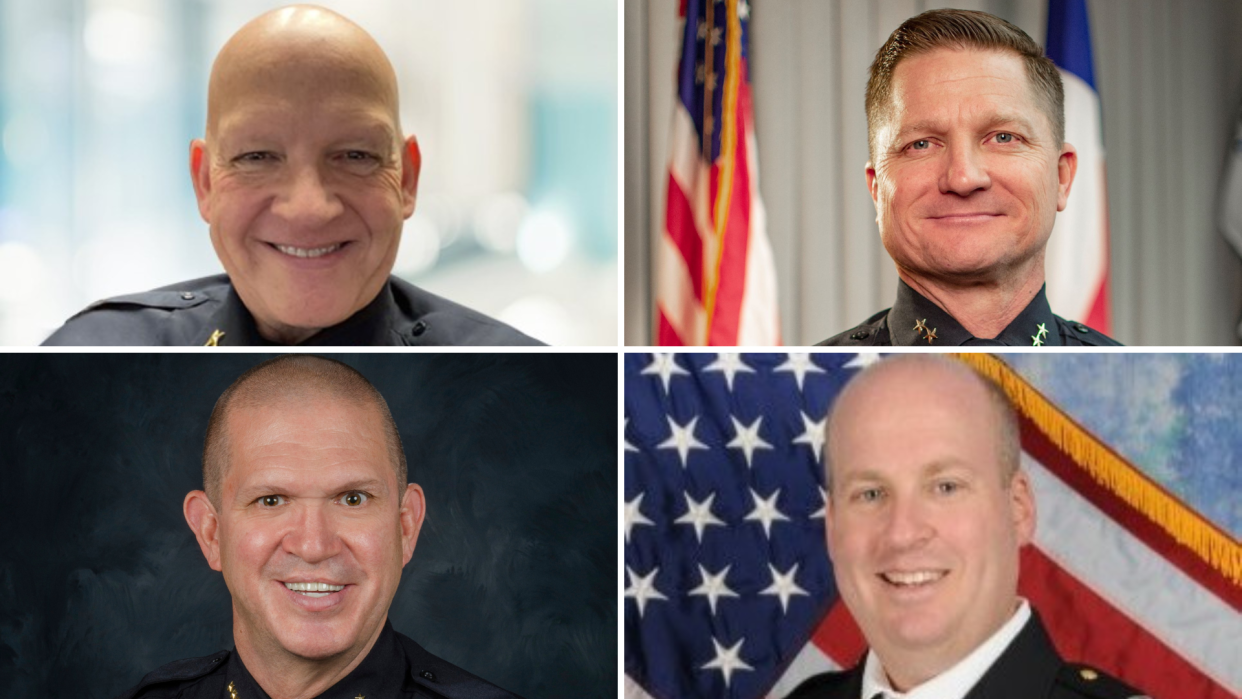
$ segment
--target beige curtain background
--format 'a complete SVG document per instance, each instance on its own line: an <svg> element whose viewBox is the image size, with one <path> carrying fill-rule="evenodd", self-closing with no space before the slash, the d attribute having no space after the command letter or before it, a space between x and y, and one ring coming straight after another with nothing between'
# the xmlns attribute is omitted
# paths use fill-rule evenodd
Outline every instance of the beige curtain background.
<svg viewBox="0 0 1242 699"><path fill-rule="evenodd" d="M1216 228L1218 194L1242 94L1242 3L1237 0L1088 0L1097 83L1103 106L1108 181L1114 338L1129 345L1233 345L1242 303L1242 264ZM778 268L782 331L787 344L812 344L839 332L892 304L897 278L890 259L879 243L872 203L865 187L866 127L863 99L868 67L878 47L903 20L927 9L950 6L988 11L1013 22L1042 44L1046 30L1046 0L752 0L751 59L761 187ZM651 343L650 233L662 226L668 130L673 104L677 0L624 0L625 339L628 346Z"/></svg>

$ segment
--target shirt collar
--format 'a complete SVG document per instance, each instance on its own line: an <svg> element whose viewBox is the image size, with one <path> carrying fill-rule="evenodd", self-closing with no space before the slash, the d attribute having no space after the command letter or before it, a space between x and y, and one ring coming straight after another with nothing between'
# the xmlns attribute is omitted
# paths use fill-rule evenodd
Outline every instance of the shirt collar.
<svg viewBox="0 0 1242 699"><path fill-rule="evenodd" d="M959 346L973 339L973 335L948 313L899 279L897 299L887 316L887 324L894 346ZM1046 283L1023 310L994 340L998 344L1009 346L1033 346L1038 336L1040 345L1054 346L1062 344L1056 321L1046 298ZM930 344L927 338L934 333Z"/></svg>
<svg viewBox="0 0 1242 699"><path fill-rule="evenodd" d="M368 697L384 697L401 696L402 687L408 672L405 656L389 620L385 620L381 633L365 658L344 678L320 694L316 699L353 699L360 695ZM230 656L229 665L226 672L227 681L233 685L238 699L270 699L268 694L254 680L238 654L234 652Z"/></svg>
<svg viewBox="0 0 1242 699"><path fill-rule="evenodd" d="M868 652L864 668L861 699L871 699L879 694L887 699L962 699L1000 657L1019 634L1031 616L1029 604L1024 598L1011 618L981 645L948 670L905 693L898 692L892 688L878 658L873 650Z"/></svg>

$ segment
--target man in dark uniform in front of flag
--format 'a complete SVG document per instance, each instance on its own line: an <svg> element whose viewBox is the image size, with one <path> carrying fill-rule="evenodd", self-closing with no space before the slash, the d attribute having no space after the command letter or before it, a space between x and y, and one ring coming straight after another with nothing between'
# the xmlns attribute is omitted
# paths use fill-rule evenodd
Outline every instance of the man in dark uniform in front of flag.
<svg viewBox="0 0 1242 699"><path fill-rule="evenodd" d="M1140 692L1095 668L1064 661L1055 649L1036 609L1018 595L1019 549L1030 542L1036 526L1036 506L1029 478L1020 467L1021 448L1017 415L1002 390L964 364L940 356L910 355L886 359L865 370L838 395L825 429L826 537L839 593L871 646L862 662L850 670L813 676L798 687L787 699L1071 699L1075 698L1118 699L1141 696Z"/></svg>
<svg viewBox="0 0 1242 699"><path fill-rule="evenodd" d="M865 170L883 245L896 264L899 279L896 303L821 345L912 345L1103 346L1120 344L1085 325L1054 316L1045 294L1045 253L1057 212L1065 208L1077 167L1077 152L1065 141L1064 88L1056 66L1023 30L993 15L965 10L932 10L906 21L887 39L872 64L866 96L870 161Z"/></svg>
<svg viewBox="0 0 1242 699"><path fill-rule="evenodd" d="M211 569L221 572L232 598L234 649L199 658L176 661L149 673L120 699L292 699L329 698L517 699L515 695L435 656L393 628L387 616L404 567L412 557L427 507L421 487L408 481L407 464L397 428L383 396L357 371L335 360L302 354L282 356L255 366L236 380L219 398L208 423L203 452L204 489L190 492L183 501L183 512Z"/></svg>

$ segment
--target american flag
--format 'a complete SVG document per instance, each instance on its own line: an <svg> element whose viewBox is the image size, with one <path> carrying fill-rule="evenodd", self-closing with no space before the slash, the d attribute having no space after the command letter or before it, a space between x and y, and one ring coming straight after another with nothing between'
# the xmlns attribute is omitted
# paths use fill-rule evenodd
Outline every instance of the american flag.
<svg viewBox="0 0 1242 699"><path fill-rule="evenodd" d="M630 699L747 698L782 697L812 674L855 665L866 644L837 594L824 541L821 461L826 414L841 388L880 354L811 354L627 354L625 361L625 486L624 491L626 696ZM986 354L959 355L1002 386L1014 401L1021 419L1024 467L1032 479L1039 516L1034 544L1023 549L1020 592L1040 612L1060 652L1071 660L1093 664L1156 696L1212 699L1238 696L1242 686L1242 551L1235 540L1166 492L1062 412L1001 360Z"/></svg>
<svg viewBox="0 0 1242 699"><path fill-rule="evenodd" d="M655 236L656 339L658 345L776 345L780 342L774 261L765 230L764 212L759 196L747 52L750 8L747 0L681 0L679 12L682 48L677 75L677 92L671 133L665 226Z"/></svg>

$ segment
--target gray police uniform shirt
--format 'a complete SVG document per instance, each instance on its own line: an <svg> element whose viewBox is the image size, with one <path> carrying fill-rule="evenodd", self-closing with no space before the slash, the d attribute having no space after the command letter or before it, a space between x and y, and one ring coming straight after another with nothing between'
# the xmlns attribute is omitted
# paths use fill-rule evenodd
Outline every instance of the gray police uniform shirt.
<svg viewBox="0 0 1242 699"><path fill-rule="evenodd" d="M395 631L387 620L379 637L369 653L346 677L319 695L318 699L392 698L423 699L521 699L514 694L473 675L430 653L411 639ZM136 686L120 695L116 699L270 699L268 694L257 684L237 653L227 650L210 656L173 662L146 675Z"/></svg>
<svg viewBox="0 0 1242 699"><path fill-rule="evenodd" d="M1047 300L1044 286L1021 313L994 339L976 338L944 310L899 279L897 299L893 307L875 314L859 325L820 343L825 346L923 346L944 347L969 346L1121 346L1118 342L1080 323L1063 319L1053 314Z"/></svg>
<svg viewBox="0 0 1242 699"><path fill-rule="evenodd" d="M216 275L150 291L102 300L75 315L45 341L43 345L108 346L154 346L185 345L258 346L275 344L260 336L254 319L225 275ZM542 343L494 319L430 293L392 275L374 300L341 324L322 330L300 344L305 346L420 345L463 345L486 346L537 345Z"/></svg>
<svg viewBox="0 0 1242 699"><path fill-rule="evenodd" d="M1084 665L1064 661L1055 649L1037 613L1033 609L1031 617L1018 635L966 695L963 699L1148 699L1145 695L1119 680L1097 669ZM864 664L860 663L851 670L817 675L800 684L786 699L861 699Z"/></svg>

